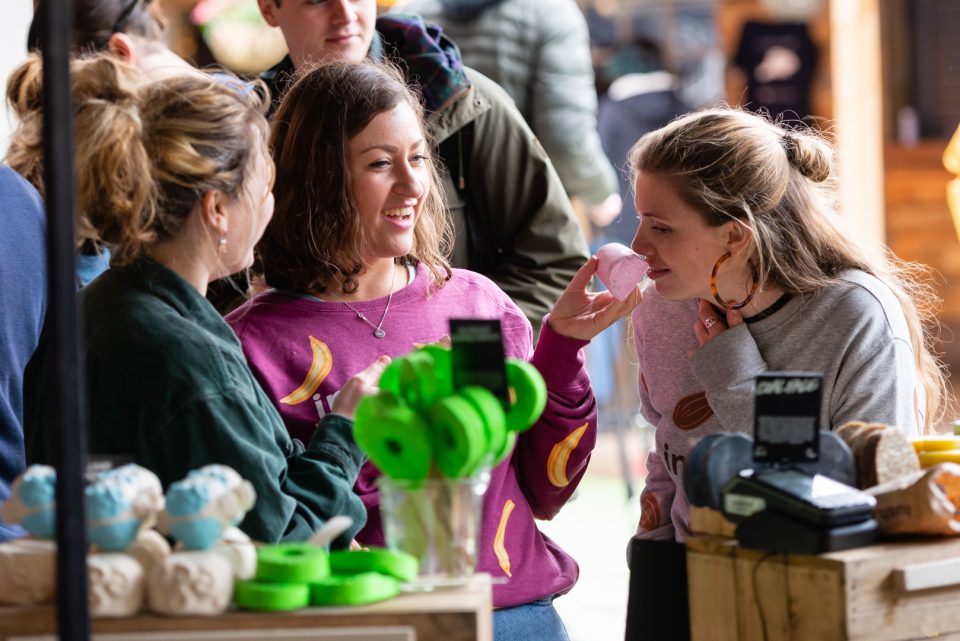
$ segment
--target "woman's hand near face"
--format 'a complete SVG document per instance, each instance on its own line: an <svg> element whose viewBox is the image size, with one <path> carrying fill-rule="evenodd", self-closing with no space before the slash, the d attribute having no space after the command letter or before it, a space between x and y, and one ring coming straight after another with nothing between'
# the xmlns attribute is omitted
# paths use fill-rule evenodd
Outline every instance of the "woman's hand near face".
<svg viewBox="0 0 960 641"><path fill-rule="evenodd" d="M698 299L698 319L693 328L698 341L701 346L705 344L710 340L729 328L742 324L743 320L741 313L737 310L728 310L724 313L718 311L714 305L703 299Z"/></svg>
<svg viewBox="0 0 960 641"><path fill-rule="evenodd" d="M334 400L331 409L331 413L336 414L352 419L359 401L364 397L375 393L379 390L378 385L381 375L391 361L389 356L383 355L369 365L365 369L351 377L341 389Z"/></svg>
<svg viewBox="0 0 960 641"><path fill-rule="evenodd" d="M548 318L548 323L551 329L561 335L584 340L590 340L619 319L630 313L642 299L638 285L629 297L623 301L616 299L609 291L593 292L587 291L587 287L597 268L597 256L592 256L585 265L580 268L553 307Z"/></svg>

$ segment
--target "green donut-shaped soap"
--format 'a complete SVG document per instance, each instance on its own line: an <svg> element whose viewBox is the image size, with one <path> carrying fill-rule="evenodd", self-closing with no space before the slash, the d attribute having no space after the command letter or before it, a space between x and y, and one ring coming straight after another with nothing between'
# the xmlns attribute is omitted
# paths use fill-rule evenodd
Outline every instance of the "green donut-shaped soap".
<svg viewBox="0 0 960 641"><path fill-rule="evenodd" d="M394 393L388 390L381 389L377 394L366 396L361 399L358 403L354 415L354 425L362 424L374 419L377 415L401 405L399 397Z"/></svg>
<svg viewBox="0 0 960 641"><path fill-rule="evenodd" d="M508 359L506 363L508 384L514 390L514 402L506 414L506 425L508 430L520 432L530 428L539 418L545 408L547 399L547 392L546 385L541 374L532 364L516 359Z"/></svg>
<svg viewBox="0 0 960 641"><path fill-rule="evenodd" d="M435 463L446 478L462 478L472 473L483 460L485 453L489 451L489 447L482 418L470 403L456 394L436 401L430 408L428 413Z"/></svg>
<svg viewBox="0 0 960 641"><path fill-rule="evenodd" d="M436 400L442 396L441 389L434 368L434 359L430 354L422 350L417 350L401 358L400 379L401 390L404 400L411 406L419 410L425 409Z"/></svg>
<svg viewBox="0 0 960 641"><path fill-rule="evenodd" d="M269 611L287 611L307 607L310 603L310 586L306 584L294 584L264 583L253 581L240 581L235 584L234 595L234 601L240 607L245 609Z"/></svg>
<svg viewBox="0 0 960 641"><path fill-rule="evenodd" d="M518 432L508 430L501 449L493 452L493 465L495 466L499 464L509 457L513 450L516 443Z"/></svg>
<svg viewBox="0 0 960 641"><path fill-rule="evenodd" d="M395 578L372 572L341 576L335 576L310 585L310 600L313 605L356 605L370 603L387 599L397 595L400 591L400 582Z"/></svg>
<svg viewBox="0 0 960 641"><path fill-rule="evenodd" d="M446 396L452 394L454 390L453 383L452 353L450 349L438 344L429 344L422 347L421 351L430 355L433 359L433 371L439 387L440 396Z"/></svg>
<svg viewBox="0 0 960 641"><path fill-rule="evenodd" d="M429 471L431 456L431 442L430 429L417 413L405 406L399 405L378 413L371 419L356 423L354 427L354 439L378 469L390 478L417 481L425 479Z"/></svg>
<svg viewBox="0 0 960 641"><path fill-rule="evenodd" d="M404 552L391 550L383 548L371 548L359 550L339 550L330 553L330 565L333 575L373 572L387 575L406 582L412 581L417 577L419 565L418 560L414 556Z"/></svg>
<svg viewBox="0 0 960 641"><path fill-rule="evenodd" d="M486 388L475 386L470 386L458 390L457 394L469 402L478 413L483 421L488 447L487 453L491 461L496 458L497 453L503 450L507 436L504 408L495 395Z"/></svg>
<svg viewBox="0 0 960 641"><path fill-rule="evenodd" d="M402 366L401 359L393 359L390 364L386 367L379 380L378 385L379 389L391 392L398 398L402 397L401 393L400 376L400 371Z"/></svg>
<svg viewBox="0 0 960 641"><path fill-rule="evenodd" d="M309 583L323 579L330 575L329 557L327 551L320 547L306 543L283 543L260 547L257 551L257 569L256 578L258 582L277 583Z"/></svg>

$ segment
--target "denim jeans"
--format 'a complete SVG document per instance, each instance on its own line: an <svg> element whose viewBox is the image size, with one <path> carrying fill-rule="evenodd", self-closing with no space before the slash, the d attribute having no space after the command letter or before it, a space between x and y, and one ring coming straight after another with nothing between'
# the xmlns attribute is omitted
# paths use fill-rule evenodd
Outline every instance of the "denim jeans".
<svg viewBox="0 0 960 641"><path fill-rule="evenodd" d="M493 623L494 641L525 641L533 639L540 641L570 641L562 621L552 603L553 597L548 597L522 605L494 610L493 615Z"/></svg>

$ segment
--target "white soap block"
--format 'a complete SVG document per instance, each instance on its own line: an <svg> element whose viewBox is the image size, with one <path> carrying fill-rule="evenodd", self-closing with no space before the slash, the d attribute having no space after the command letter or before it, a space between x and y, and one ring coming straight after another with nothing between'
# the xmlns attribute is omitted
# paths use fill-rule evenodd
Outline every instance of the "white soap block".
<svg viewBox="0 0 960 641"><path fill-rule="evenodd" d="M56 545L53 541L23 538L0 544L0 604L19 605L30 605L50 602L54 596L56 580Z"/></svg>
<svg viewBox="0 0 960 641"><path fill-rule="evenodd" d="M256 548L249 536L235 527L228 527L225 531L223 537L211 550L222 555L230 564L233 569L236 580L246 580L251 579L256 575L257 561Z"/></svg>
<svg viewBox="0 0 960 641"><path fill-rule="evenodd" d="M144 599L145 576L142 565L133 557L124 553L102 553L89 555L87 561L89 577L89 603L91 617L126 617L134 615L141 609Z"/></svg>
<svg viewBox="0 0 960 641"><path fill-rule="evenodd" d="M609 243L600 248L597 253L598 262L597 275L614 297L621 301L627 299L650 268L644 259L625 246L617 243Z"/></svg>
<svg viewBox="0 0 960 641"><path fill-rule="evenodd" d="M154 566L171 554L171 547L165 538L156 530L151 529L141 531L133 542L125 552L136 559L142 565L145 576L149 576Z"/></svg>
<svg viewBox="0 0 960 641"><path fill-rule="evenodd" d="M234 570L223 555L210 551L174 552L154 567L148 579L147 594L150 609L157 613L174 616L205 615L217 615L223 613L231 604L234 582Z"/></svg>

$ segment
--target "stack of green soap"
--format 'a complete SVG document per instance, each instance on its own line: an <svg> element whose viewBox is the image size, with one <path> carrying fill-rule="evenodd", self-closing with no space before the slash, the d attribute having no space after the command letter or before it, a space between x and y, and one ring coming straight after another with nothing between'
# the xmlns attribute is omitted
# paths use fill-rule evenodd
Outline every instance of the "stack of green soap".
<svg viewBox="0 0 960 641"><path fill-rule="evenodd" d="M234 599L239 607L254 610L279 611L291 610L313 605L358 605L387 599L399 594L401 582L413 580L417 576L418 564L415 558L405 553L376 548L363 550L327 552L322 548L306 544L281 544L262 547L258 551L258 566L255 580L237 582Z"/></svg>
<svg viewBox="0 0 960 641"><path fill-rule="evenodd" d="M305 543L288 543L260 547L257 552L257 572L254 580L238 582L235 587L234 600L239 607L253 610L284 611L307 607L310 603L310 585L327 578L330 573L329 555L323 548Z"/></svg>
<svg viewBox="0 0 960 641"><path fill-rule="evenodd" d="M354 438L360 447L386 476L397 480L422 481L428 477L434 465L445 478L466 478L488 465L496 465L510 456L519 434L532 426L540 416L547 402L547 390L543 378L533 365L517 359L505 359L505 375L513 397L508 408L488 389L476 386L454 387L450 351L435 345L428 345L405 356L396 358L384 372L379 383L380 393L361 399L355 414Z"/></svg>

